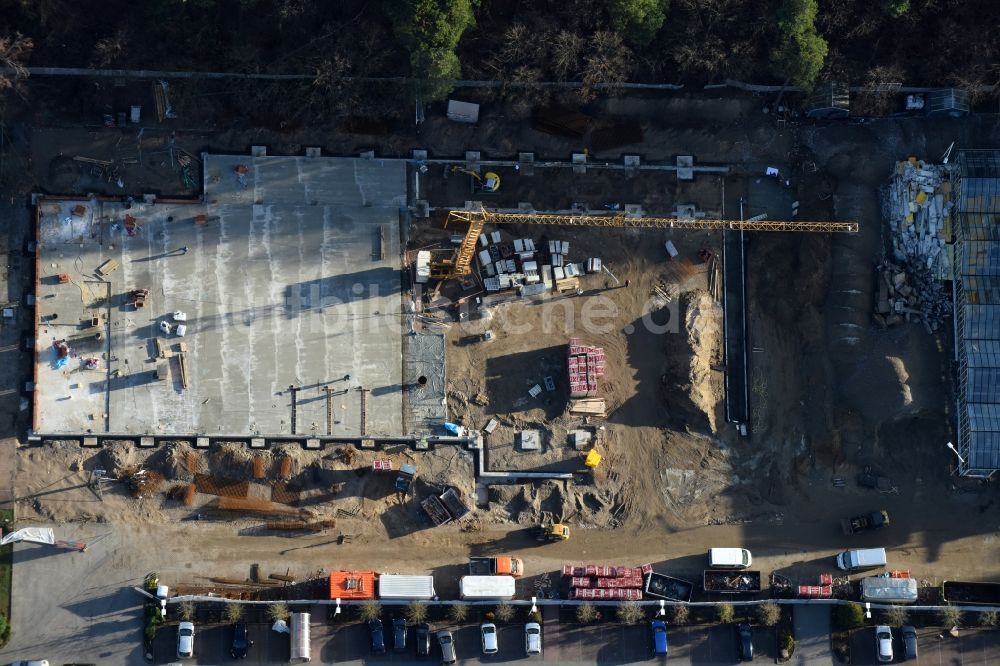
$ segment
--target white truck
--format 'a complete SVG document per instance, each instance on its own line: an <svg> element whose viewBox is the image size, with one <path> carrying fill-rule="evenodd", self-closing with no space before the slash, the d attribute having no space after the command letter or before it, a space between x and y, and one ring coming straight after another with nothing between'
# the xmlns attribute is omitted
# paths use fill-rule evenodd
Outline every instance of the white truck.
<svg viewBox="0 0 1000 666"><path fill-rule="evenodd" d="M460 597L464 600L479 600L512 599L515 594L515 579L508 575L467 575L460 578Z"/></svg>

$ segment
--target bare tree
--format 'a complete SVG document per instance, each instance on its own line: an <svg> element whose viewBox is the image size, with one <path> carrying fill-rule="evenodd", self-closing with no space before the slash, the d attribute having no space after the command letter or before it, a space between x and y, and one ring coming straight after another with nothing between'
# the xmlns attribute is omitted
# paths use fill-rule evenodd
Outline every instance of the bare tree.
<svg viewBox="0 0 1000 666"><path fill-rule="evenodd" d="M127 43L127 30L123 27L119 29L112 35L101 39L96 42L91 60L92 65L99 68L108 66L119 63L125 54Z"/></svg>
<svg viewBox="0 0 1000 666"><path fill-rule="evenodd" d="M269 604L267 612L269 617L272 621L288 621L290 614L287 604L280 602L275 602L270 604Z"/></svg>
<svg viewBox="0 0 1000 666"><path fill-rule="evenodd" d="M362 621L367 622L380 617L382 612L382 607L376 600L365 600L359 607L359 616Z"/></svg>
<svg viewBox="0 0 1000 666"><path fill-rule="evenodd" d="M585 603L578 606L576 610L576 614L577 620L581 623L590 623L595 621L599 618L600 614L596 608L591 604Z"/></svg>
<svg viewBox="0 0 1000 666"><path fill-rule="evenodd" d="M609 31L597 31L592 36L588 45L589 50L584 59L585 63L581 96L585 99L593 99L596 95L596 84L605 84L604 89L610 91L615 90L615 85L624 82L629 73L632 59L632 52L623 44L620 34Z"/></svg>
<svg viewBox="0 0 1000 666"><path fill-rule="evenodd" d="M223 614L227 623L237 623L243 618L243 608L242 604L236 603L227 603Z"/></svg>
<svg viewBox="0 0 1000 666"><path fill-rule="evenodd" d="M502 601L495 609L494 613L497 620L503 622L508 622L513 618L515 611L514 607L510 604Z"/></svg>
<svg viewBox="0 0 1000 666"><path fill-rule="evenodd" d="M550 65L555 76L560 79L565 79L579 71L581 56L584 46L584 41L581 36L573 32L563 30L555 34L551 41Z"/></svg>
<svg viewBox="0 0 1000 666"><path fill-rule="evenodd" d="M760 623L765 626L775 626L781 618L781 611L779 606L772 602L765 602L757 607L757 616Z"/></svg>
<svg viewBox="0 0 1000 666"><path fill-rule="evenodd" d="M182 621L190 621L194 618L195 607L193 602L190 601L180 602L178 612L179 616Z"/></svg>
<svg viewBox="0 0 1000 666"><path fill-rule="evenodd" d="M458 623L464 621L467 616L468 608L465 604L458 603L450 606L449 609L448 616L451 621Z"/></svg>
<svg viewBox="0 0 1000 666"><path fill-rule="evenodd" d="M672 623L676 625L683 625L688 622L690 615L690 610L688 606L678 605L673 608L672 613Z"/></svg>
<svg viewBox="0 0 1000 666"><path fill-rule="evenodd" d="M636 624L645 617L645 610L634 601L626 601L619 605L616 611L616 615L619 621L625 624Z"/></svg>
<svg viewBox="0 0 1000 666"><path fill-rule="evenodd" d="M906 624L909 616L908 611L905 607L899 606L893 606L883 611L883 617L887 623L893 626L898 626Z"/></svg>
<svg viewBox="0 0 1000 666"><path fill-rule="evenodd" d="M0 37L0 71L0 93L11 91L23 96L23 82L28 78L29 74L26 64L33 48L33 40L16 32L13 36Z"/></svg>
<svg viewBox="0 0 1000 666"><path fill-rule="evenodd" d="M428 611L427 604L415 601L407 605L406 616L407 620L412 624L418 624L423 622L426 620Z"/></svg>

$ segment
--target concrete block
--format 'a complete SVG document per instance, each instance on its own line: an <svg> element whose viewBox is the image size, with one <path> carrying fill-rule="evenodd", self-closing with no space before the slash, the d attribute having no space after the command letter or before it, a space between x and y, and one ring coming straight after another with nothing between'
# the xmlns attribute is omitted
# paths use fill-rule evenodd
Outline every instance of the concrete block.
<svg viewBox="0 0 1000 666"><path fill-rule="evenodd" d="M587 155L583 153L573 153L571 160L573 164L573 172L577 174L585 174L586 172Z"/></svg>
<svg viewBox="0 0 1000 666"><path fill-rule="evenodd" d="M376 445L375 440L371 439L362 439L360 442L360 448L372 450L376 449Z"/></svg>
<svg viewBox="0 0 1000 666"><path fill-rule="evenodd" d="M520 449L523 451L537 451L541 450L541 433L537 430L525 430L518 433L518 438Z"/></svg>
<svg viewBox="0 0 1000 666"><path fill-rule="evenodd" d="M139 443L140 448L153 448L155 445L155 439L151 436L141 436Z"/></svg>
<svg viewBox="0 0 1000 666"><path fill-rule="evenodd" d="M412 159L417 160L428 160L428 151L425 149L413 149L412 154Z"/></svg>
<svg viewBox="0 0 1000 666"><path fill-rule="evenodd" d="M85 436L83 439L83 446L89 448L95 448L99 446L98 439L96 436Z"/></svg>
<svg viewBox="0 0 1000 666"><path fill-rule="evenodd" d="M420 438L414 443L414 448L419 451L425 451L429 450L430 446L428 440L425 438Z"/></svg>
<svg viewBox="0 0 1000 666"><path fill-rule="evenodd" d="M317 438L307 438L305 444L305 450L320 450L322 447L320 440Z"/></svg>
<svg viewBox="0 0 1000 666"><path fill-rule="evenodd" d="M202 449L208 449L210 445L210 441L208 437L197 437L195 443L195 448Z"/></svg>
<svg viewBox="0 0 1000 666"><path fill-rule="evenodd" d="M257 145L253 145L251 148L251 155L254 157L266 157L267 153L267 149L266 146Z"/></svg>
<svg viewBox="0 0 1000 666"><path fill-rule="evenodd" d="M261 437L255 437L250 439L250 449L262 449L266 448L266 440Z"/></svg>
<svg viewBox="0 0 1000 666"><path fill-rule="evenodd" d="M637 155L624 155L623 160L624 166L632 168L638 168L641 163L641 157Z"/></svg>
<svg viewBox="0 0 1000 666"><path fill-rule="evenodd" d="M310 158L314 158L321 157L322 152L320 147L306 147L305 152L306 157Z"/></svg>

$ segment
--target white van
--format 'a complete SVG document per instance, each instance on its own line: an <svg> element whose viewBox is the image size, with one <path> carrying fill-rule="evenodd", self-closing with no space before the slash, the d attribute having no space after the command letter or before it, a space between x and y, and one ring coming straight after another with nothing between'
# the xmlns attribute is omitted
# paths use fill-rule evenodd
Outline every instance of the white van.
<svg viewBox="0 0 1000 666"><path fill-rule="evenodd" d="M867 549L856 549L844 551L836 556L836 562L839 569L846 571L853 571L887 566L886 565L887 561L885 548L869 548Z"/></svg>
<svg viewBox="0 0 1000 666"><path fill-rule="evenodd" d="M752 562L752 557L749 550L741 548L711 548L708 553L709 565L709 569L745 569L750 567Z"/></svg>

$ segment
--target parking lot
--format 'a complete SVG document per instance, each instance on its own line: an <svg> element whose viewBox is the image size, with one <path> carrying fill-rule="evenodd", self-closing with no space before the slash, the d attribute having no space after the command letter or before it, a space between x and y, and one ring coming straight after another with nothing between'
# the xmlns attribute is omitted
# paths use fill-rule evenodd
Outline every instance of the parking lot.
<svg viewBox="0 0 1000 666"><path fill-rule="evenodd" d="M969 629L960 629L958 637L952 637L940 628L920 628L918 632L918 658L908 663L935 665L965 666L993 664L1000 663L1000 632ZM851 664L867 665L876 663L874 628L869 627L854 631L851 636ZM900 662L902 647L898 628L892 628L895 660Z"/></svg>
<svg viewBox="0 0 1000 666"><path fill-rule="evenodd" d="M624 626L615 624L581 625L546 622L543 631L543 661L562 664L621 664L658 662L651 655L650 631L647 625ZM329 625L313 622L312 629L312 661L322 663L372 664L426 664L429 660L417 660L412 642L413 630L409 629L407 650L398 652L392 651L391 627L386 622L385 629L388 652L384 655L371 655L368 628L360 623ZM195 658L184 663L213 664L227 663L272 664L287 663L289 652L289 636L271 631L269 624L250 624L249 637L254 643L246 659L235 663L228 654L233 634L230 624L196 628ZM672 627L668 629L670 664L729 665L737 663L735 629L732 625L707 627ZM456 628L452 627L459 663L501 663L526 659L523 624L498 625L499 654L481 655L479 625L471 624ZM159 632L154 647L156 664L176 663L176 628L169 625ZM758 629L753 637L758 662L773 662L775 651L774 631ZM441 658L439 649L433 640L430 664Z"/></svg>

